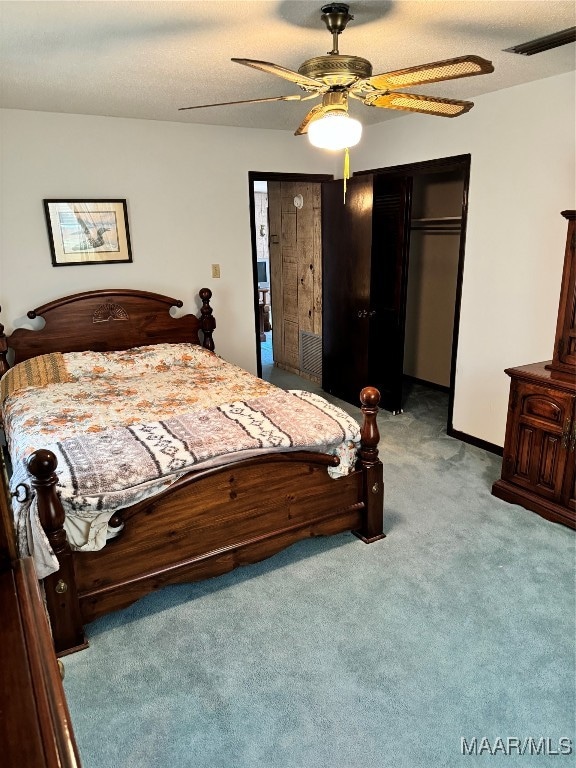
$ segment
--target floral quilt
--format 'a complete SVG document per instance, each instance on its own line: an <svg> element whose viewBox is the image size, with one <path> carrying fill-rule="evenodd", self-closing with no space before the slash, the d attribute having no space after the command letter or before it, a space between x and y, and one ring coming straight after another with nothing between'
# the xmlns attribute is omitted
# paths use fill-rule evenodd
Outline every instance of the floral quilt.
<svg viewBox="0 0 576 768"><path fill-rule="evenodd" d="M39 447L54 451L58 461L59 490L66 513L66 529L72 548L93 551L105 546L109 520L116 509L123 508L158 493L187 472L199 467L215 466L271 451L310 450L337 453L342 460L333 475L345 474L353 467L360 426L348 414L313 393L297 390L283 391L198 346L186 344L160 344L116 352L86 352L45 355L15 366L0 381L1 412L13 466L12 489L28 480L23 460ZM57 569L57 563L39 523L34 498L19 503L19 494L13 501L21 553L34 555L40 579Z"/></svg>

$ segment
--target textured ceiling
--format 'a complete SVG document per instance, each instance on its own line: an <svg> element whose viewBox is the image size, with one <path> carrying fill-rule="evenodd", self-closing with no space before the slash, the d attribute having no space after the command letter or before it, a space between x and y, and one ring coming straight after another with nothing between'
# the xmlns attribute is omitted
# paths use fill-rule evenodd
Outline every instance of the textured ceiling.
<svg viewBox="0 0 576 768"><path fill-rule="evenodd" d="M229 61L233 57L267 60L296 71L304 60L329 52L332 38L320 18L323 1L313 2L306 0L197 0L193 2L99 1L0 1L0 106L8 108L277 129L295 129L312 104L280 102L177 112L180 106L302 93L297 86L276 77ZM477 95L575 70L575 43L529 57L503 52L508 47L576 25L576 6L573 0L483 0L474 3L467 0L349 0L353 20L339 38L340 53L360 56L372 62L374 74L472 53L493 61L495 73L412 89L423 94L473 100ZM402 115L392 110L369 108L356 101L349 110L367 125Z"/></svg>

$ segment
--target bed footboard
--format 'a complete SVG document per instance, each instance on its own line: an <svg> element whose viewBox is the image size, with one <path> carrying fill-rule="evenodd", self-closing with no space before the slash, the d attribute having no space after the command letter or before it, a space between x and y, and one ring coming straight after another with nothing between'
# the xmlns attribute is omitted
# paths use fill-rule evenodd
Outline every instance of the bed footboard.
<svg viewBox="0 0 576 768"><path fill-rule="evenodd" d="M46 599L57 654L62 655L87 647L83 626L100 616L128 605L145 595L168 584L190 582L216 576L243 565L260 561L306 537L351 531L368 544L383 538L383 469L378 454L379 433L376 421L379 392L370 386L361 391L362 410L361 445L355 471L338 479L329 478L326 466L337 463L336 457L310 452L275 453L208 470L198 470L182 478L163 493L118 513L125 526L121 534L98 552L72 552L63 527L65 516L56 488L56 459L50 451L38 450L29 457L27 465L37 497L40 520L60 564L60 569L44 580Z"/></svg>

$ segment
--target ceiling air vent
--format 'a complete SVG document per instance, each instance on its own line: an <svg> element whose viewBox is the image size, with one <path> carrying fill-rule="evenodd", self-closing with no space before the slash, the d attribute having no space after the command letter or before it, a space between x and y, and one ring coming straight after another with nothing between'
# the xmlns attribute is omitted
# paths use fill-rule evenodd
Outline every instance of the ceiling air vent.
<svg viewBox="0 0 576 768"><path fill-rule="evenodd" d="M564 30L524 43L513 46L503 50L506 52L510 52L522 55L528 56L543 52L570 43L576 42L576 27L571 27Z"/></svg>

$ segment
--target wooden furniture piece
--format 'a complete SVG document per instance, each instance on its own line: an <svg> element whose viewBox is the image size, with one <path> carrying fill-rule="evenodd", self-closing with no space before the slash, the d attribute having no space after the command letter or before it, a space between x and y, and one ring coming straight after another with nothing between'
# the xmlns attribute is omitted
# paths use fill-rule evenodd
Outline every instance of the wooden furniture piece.
<svg viewBox="0 0 576 768"><path fill-rule="evenodd" d="M563 271L553 359L548 367L557 374L566 374L572 377L576 376L576 211L566 211L561 213L568 221L568 229Z"/></svg>
<svg viewBox="0 0 576 768"><path fill-rule="evenodd" d="M55 457L50 451L37 450L28 460L32 489L36 494L41 522L59 562L60 570L43 580L56 650L62 654L86 647L84 625L102 615L128 605L144 595L167 584L204 579L268 557L303 538L351 530L368 544L383 537L383 490L382 465L378 457L379 435L376 420L380 393L369 386L360 393L363 417L359 455L355 470L347 476L331 479L326 469L339 463L334 456L308 451L269 454L214 468L196 470L182 477L161 494L116 513L117 521L125 523L121 534L98 552L71 552L63 526L65 514L56 491ZM200 344L199 331L203 331L203 346L213 350L212 332L215 326L210 304L211 290L199 291L203 303L200 319L190 314L174 319L167 310L182 303L166 296L139 291L121 290L87 292L59 299L29 313L30 317L42 316L46 326L37 332L20 328L7 337L0 333L0 371L8 369L6 350L12 347L17 362L45 352L124 349L145 344L184 341Z"/></svg>
<svg viewBox="0 0 576 768"><path fill-rule="evenodd" d="M60 673L32 561L30 558L17 559L11 517L5 495L0 495L0 639L2 658L0 666L0 743L2 747L2 764L6 766L25 766L29 768L78 768L80 761Z"/></svg>
<svg viewBox="0 0 576 768"><path fill-rule="evenodd" d="M569 222L553 360L505 370L511 378L510 394L501 478L494 483L492 493L498 497L536 512L546 518L576 529L576 326L575 315L576 301L575 210L561 213Z"/></svg>

